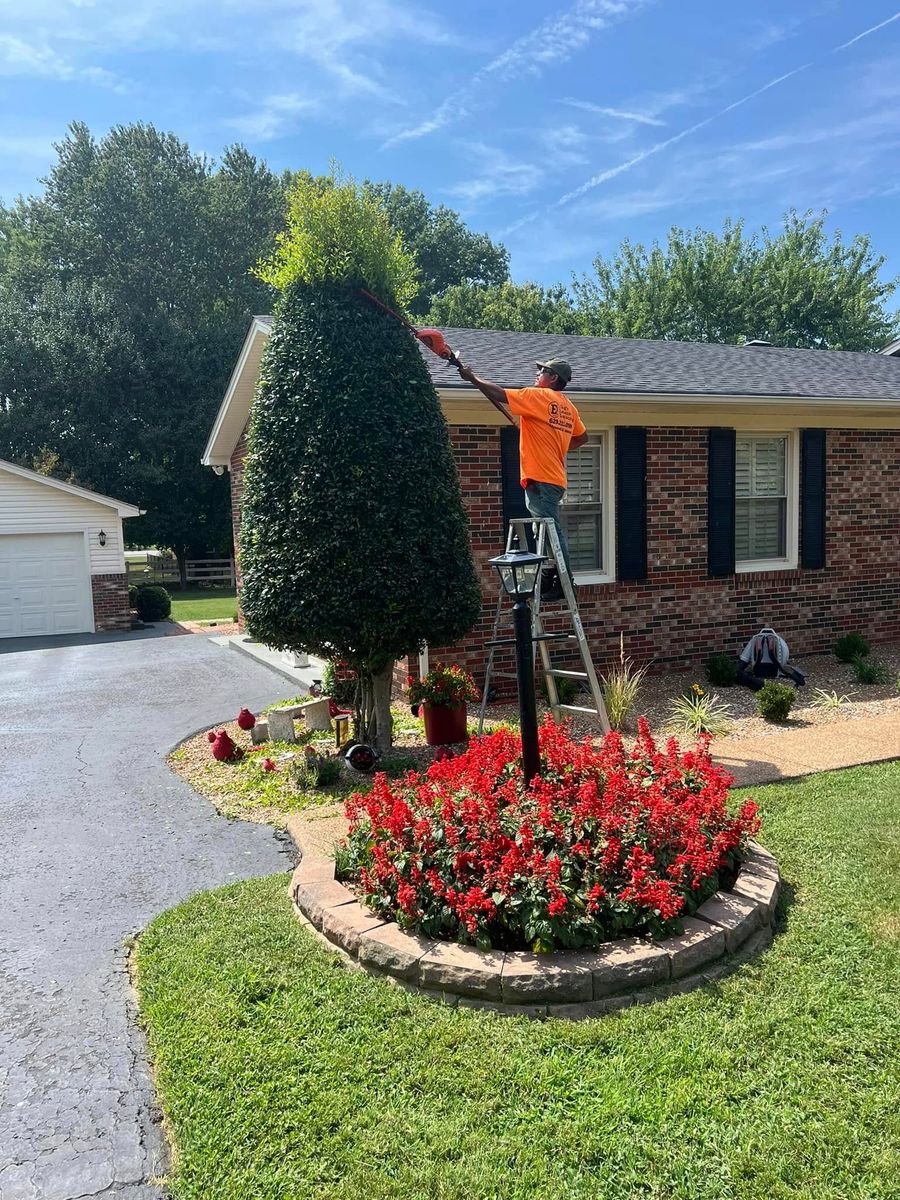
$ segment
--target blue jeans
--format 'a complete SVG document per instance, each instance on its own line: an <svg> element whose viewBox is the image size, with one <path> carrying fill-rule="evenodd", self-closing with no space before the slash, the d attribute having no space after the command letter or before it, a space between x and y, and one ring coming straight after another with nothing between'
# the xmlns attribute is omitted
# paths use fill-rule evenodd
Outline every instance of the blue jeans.
<svg viewBox="0 0 900 1200"><path fill-rule="evenodd" d="M560 519L560 504L565 493L565 488L552 484L530 480L525 490L526 507L531 515L537 518L548 518L553 520L558 534L567 571L571 578L572 572L568 544Z"/></svg>

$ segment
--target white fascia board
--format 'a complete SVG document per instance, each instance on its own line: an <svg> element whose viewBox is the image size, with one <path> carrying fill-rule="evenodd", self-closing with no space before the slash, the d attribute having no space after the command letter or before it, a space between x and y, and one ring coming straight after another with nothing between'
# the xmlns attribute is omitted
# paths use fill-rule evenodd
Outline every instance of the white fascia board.
<svg viewBox="0 0 900 1200"><path fill-rule="evenodd" d="M638 392L596 392L582 391L565 393L578 406L586 403L604 403L616 405L633 405L638 403L670 405L674 408L700 406L714 407L728 404L774 406L782 407L786 404L800 407L870 408L900 413L900 400L890 399L756 395ZM482 396L475 388L438 388L438 394L441 401L468 400Z"/></svg>
<svg viewBox="0 0 900 1200"><path fill-rule="evenodd" d="M231 457L240 434L229 447L227 437L223 442L223 432L229 418L236 415L233 411L236 390L245 370L257 338L262 337L265 341L272 330L269 322L259 317L254 317L231 376L201 459L201 465L230 467ZM249 413L249 409L243 415L241 426L242 431Z"/></svg>
<svg viewBox="0 0 900 1200"><path fill-rule="evenodd" d="M19 466L4 460L0 460L0 469L16 475L92 502L115 510L122 518L144 515L144 510L132 505L92 491Z"/></svg>

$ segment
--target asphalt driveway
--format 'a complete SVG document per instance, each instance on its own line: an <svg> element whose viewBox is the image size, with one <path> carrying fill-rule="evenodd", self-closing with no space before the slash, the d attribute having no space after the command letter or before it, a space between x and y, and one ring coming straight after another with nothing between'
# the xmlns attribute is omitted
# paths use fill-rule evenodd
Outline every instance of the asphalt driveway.
<svg viewBox="0 0 900 1200"><path fill-rule="evenodd" d="M290 867L289 853L270 828L225 820L167 769L163 757L174 742L199 727L233 717L243 704L253 709L289 694L292 685L267 668L201 636L161 637L151 630L143 634L93 636L60 642L6 642L0 655L0 1199L68 1200L98 1196L146 1200L164 1195L151 1181L165 1169L165 1147L156 1121L143 1041L134 1023L123 942L158 914L197 891Z"/></svg>

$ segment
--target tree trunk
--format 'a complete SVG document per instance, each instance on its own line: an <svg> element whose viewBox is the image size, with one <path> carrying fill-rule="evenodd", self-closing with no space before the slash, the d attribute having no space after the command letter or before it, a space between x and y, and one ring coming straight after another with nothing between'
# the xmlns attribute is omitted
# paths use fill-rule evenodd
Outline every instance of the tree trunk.
<svg viewBox="0 0 900 1200"><path fill-rule="evenodd" d="M385 667L372 675L374 704L375 748L382 752L390 749L392 744L392 717L390 705L393 676L393 661L388 661Z"/></svg>
<svg viewBox="0 0 900 1200"><path fill-rule="evenodd" d="M186 548L180 550L176 550L176 555L180 579L180 587L183 591L187 587L186 570Z"/></svg>

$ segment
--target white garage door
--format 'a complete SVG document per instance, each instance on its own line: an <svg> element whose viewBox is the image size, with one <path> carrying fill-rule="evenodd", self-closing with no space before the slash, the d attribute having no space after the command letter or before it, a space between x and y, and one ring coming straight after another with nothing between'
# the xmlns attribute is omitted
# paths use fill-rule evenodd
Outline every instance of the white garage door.
<svg viewBox="0 0 900 1200"><path fill-rule="evenodd" d="M0 638L11 637L90 632L94 629L89 568L86 558L83 534L52 534L0 535Z"/></svg>

